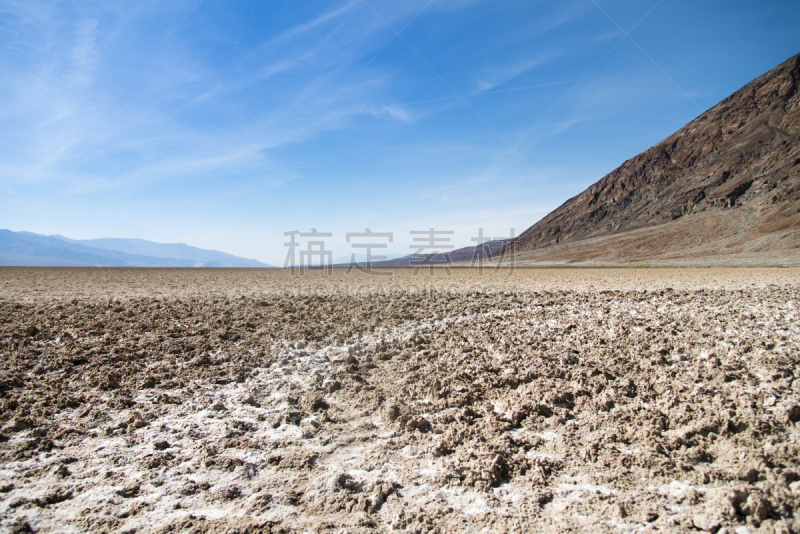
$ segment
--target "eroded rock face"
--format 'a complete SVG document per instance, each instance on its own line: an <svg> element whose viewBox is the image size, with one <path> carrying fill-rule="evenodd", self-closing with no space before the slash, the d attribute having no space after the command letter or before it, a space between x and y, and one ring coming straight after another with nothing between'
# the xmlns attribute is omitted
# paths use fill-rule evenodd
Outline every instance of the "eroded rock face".
<svg viewBox="0 0 800 534"><path fill-rule="evenodd" d="M507 292L474 287L469 270L426 281L448 287L446 293L381 292L377 286L361 296L284 296L280 290L246 294L261 279L272 276L275 289L292 281L274 273L215 272L203 274L208 284L166 290L158 297L128 296L121 285L112 293L70 290L53 273L79 277L79 271L34 271L48 274L0 299L0 528L9 531L232 532L297 531L347 532L560 531L587 528L595 531L756 529L790 532L800 529L795 513L800 507L800 289L797 270L629 270L579 272L582 283L542 284L546 271L521 271ZM164 289L162 271L136 272L135 291ZM393 280L409 290L413 281L405 271ZM8 270L4 281L26 279ZM650 281L637 290L635 279Z"/></svg>
<svg viewBox="0 0 800 534"><path fill-rule="evenodd" d="M524 232L513 244L513 251L522 257L528 252L566 243L578 244L588 239L620 235L639 229L638 233L624 239L603 241L602 245L588 242L579 250L556 250L548 257L537 256L539 260L602 261L613 263L670 257L678 251L695 258L710 254L732 255L758 253L768 257L770 251L800 248L800 99L797 80L800 76L800 58L799 54L747 85L663 141L629 160Z"/></svg>

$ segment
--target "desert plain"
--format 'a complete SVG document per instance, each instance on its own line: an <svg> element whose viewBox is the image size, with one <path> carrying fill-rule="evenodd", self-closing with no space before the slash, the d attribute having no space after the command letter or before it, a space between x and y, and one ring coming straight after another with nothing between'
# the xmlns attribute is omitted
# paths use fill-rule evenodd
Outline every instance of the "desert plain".
<svg viewBox="0 0 800 534"><path fill-rule="evenodd" d="M112 269L0 268L0 532L415 532L593 531L598 532L800 532L800 358L800 268L749 268L477 269L291 272L274 269Z"/></svg>

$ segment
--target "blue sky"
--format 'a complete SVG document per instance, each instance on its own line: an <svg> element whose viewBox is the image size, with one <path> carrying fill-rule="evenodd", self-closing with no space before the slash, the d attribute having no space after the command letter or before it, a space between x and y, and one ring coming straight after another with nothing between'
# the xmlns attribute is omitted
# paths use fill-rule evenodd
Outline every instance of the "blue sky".
<svg viewBox="0 0 800 534"><path fill-rule="evenodd" d="M511 227L520 232L626 160L663 139L738 88L800 51L800 1L577 0L560 2L459 0L251 2L231 0L122 0L118 2L5 0L0 6L0 227L76 238L137 237L160 242L181 242L283 265L287 252L284 233L291 230L331 232L325 246L338 259L357 251L345 239L346 232L392 232L394 239L383 253L413 253L411 231L432 228L453 231L452 246L466 246L482 227L485 236L507 236Z"/></svg>

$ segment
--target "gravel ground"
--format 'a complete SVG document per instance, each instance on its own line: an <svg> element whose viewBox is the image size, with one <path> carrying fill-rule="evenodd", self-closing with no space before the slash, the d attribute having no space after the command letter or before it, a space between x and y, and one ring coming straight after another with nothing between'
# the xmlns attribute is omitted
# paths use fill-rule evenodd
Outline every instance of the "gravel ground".
<svg viewBox="0 0 800 534"><path fill-rule="evenodd" d="M800 532L800 384L800 269L517 269L513 273L456 269L434 273L394 270L383 276L341 271L294 276L278 270L0 269L0 532L373 532L638 531Z"/></svg>

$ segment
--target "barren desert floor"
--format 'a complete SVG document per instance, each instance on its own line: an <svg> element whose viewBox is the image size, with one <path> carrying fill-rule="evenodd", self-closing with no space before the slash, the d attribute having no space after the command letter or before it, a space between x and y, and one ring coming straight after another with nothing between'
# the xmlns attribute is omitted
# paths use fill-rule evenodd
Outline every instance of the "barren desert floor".
<svg viewBox="0 0 800 534"><path fill-rule="evenodd" d="M628 269L517 269L512 273L458 269L431 273L400 269L376 274L314 271L301 276L278 270L192 270L0 268L0 532L376 532L639 531L800 532L800 361L800 268Z"/></svg>

